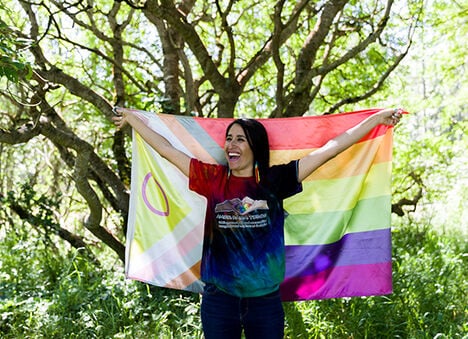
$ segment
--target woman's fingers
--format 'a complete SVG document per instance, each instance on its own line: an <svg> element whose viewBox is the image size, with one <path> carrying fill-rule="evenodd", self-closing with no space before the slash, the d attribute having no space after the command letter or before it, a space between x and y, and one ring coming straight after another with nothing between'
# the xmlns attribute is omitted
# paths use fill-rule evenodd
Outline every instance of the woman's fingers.
<svg viewBox="0 0 468 339"><path fill-rule="evenodd" d="M115 116L111 118L113 119L114 125L118 128L116 129L121 129L125 124L125 120L123 116Z"/></svg>
<svg viewBox="0 0 468 339"><path fill-rule="evenodd" d="M399 108L396 108L392 109L387 109L382 111L382 118L384 118L384 124L394 126L399 123L400 120L402 116L403 109Z"/></svg>

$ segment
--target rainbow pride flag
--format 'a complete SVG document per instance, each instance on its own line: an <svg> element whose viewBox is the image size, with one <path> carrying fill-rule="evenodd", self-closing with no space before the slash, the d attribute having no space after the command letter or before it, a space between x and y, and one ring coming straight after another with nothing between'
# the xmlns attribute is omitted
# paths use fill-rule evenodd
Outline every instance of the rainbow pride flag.
<svg viewBox="0 0 468 339"><path fill-rule="evenodd" d="M391 245L390 217L391 205L392 128L382 125L375 128L359 142L322 166L303 182L303 192L285 200L284 207L287 214L285 222L286 261L286 276L281 288L282 300L288 301L388 294L392 292ZM150 148L138 134L133 133L132 177L125 271L126 277L163 287L200 292L204 286L199 279L206 203L204 198L188 189L188 179L174 166ZM272 164L283 163L299 158L318 148L334 137L378 111L374 109L326 116L271 119L261 119L269 134ZM191 156L206 162L225 163L223 150L225 130L232 119L214 119L158 114L134 110L150 128L165 136L173 145Z"/></svg>

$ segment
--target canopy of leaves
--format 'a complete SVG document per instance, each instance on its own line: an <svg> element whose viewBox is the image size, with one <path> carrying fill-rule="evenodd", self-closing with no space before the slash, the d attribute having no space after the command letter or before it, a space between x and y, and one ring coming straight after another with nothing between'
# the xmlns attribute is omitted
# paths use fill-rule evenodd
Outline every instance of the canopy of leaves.
<svg viewBox="0 0 468 339"><path fill-rule="evenodd" d="M38 220L41 212L26 208L46 195L57 199L55 227L47 228L63 235L64 225L77 225L74 233L82 243L91 233L123 258L124 248L122 241L127 212L130 170L125 133L114 133L110 120L115 105L168 113L218 117L241 115L256 117L287 117L338 111L369 98L383 88L386 80L407 54L422 10L422 0L388 1L260 1L114 1L94 0L33 2L22 0L6 0L0 9L2 36L1 45L10 61L2 73L8 77L0 82L0 99L2 103L0 145L19 145L24 153L16 154L11 147L2 153L3 186L0 192L14 210L29 212L20 215L40 227ZM18 182L16 164L20 164L24 188L32 186L37 194L20 203L21 193L6 195ZM19 62L12 61L20 52L23 57ZM31 78L22 72L30 67ZM115 220L119 212L123 220Z"/></svg>

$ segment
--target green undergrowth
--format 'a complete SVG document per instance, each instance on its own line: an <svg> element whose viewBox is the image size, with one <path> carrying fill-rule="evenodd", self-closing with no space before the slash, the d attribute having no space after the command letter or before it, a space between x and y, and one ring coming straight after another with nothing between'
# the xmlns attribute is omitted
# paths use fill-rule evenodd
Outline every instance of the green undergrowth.
<svg viewBox="0 0 468 339"><path fill-rule="evenodd" d="M385 296L360 298L348 298L285 304L288 316L289 327L288 332L290 338L464 338L468 338L468 313L467 309L468 301L466 294L468 290L468 251L466 238L461 233L441 234L432 230L428 227L423 227L412 224L395 228L393 232L393 294Z"/></svg>
<svg viewBox="0 0 468 339"><path fill-rule="evenodd" d="M154 287L138 282L125 279L119 262L111 258L97 266L76 250L65 252L52 245L51 241L36 238L29 233L4 229L0 246L0 337L5 338L202 338L201 326L199 316L199 295ZM468 333L467 316L467 241L461 233L442 234L421 225L408 224L394 227L393 244L394 293L387 296L359 298L348 298L290 303L285 303L286 319L286 337L291 338L466 338Z"/></svg>

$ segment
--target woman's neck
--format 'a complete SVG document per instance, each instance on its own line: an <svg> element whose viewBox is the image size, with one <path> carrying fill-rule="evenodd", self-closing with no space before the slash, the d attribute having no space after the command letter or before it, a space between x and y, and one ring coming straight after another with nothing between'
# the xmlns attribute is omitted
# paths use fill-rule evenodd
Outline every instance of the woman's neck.
<svg viewBox="0 0 468 339"><path fill-rule="evenodd" d="M233 170L235 171L229 170L231 174L232 175L236 177L247 178L255 176L252 170L243 170L239 171Z"/></svg>

